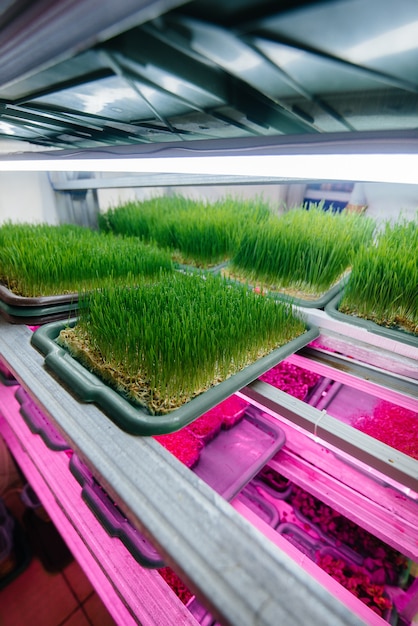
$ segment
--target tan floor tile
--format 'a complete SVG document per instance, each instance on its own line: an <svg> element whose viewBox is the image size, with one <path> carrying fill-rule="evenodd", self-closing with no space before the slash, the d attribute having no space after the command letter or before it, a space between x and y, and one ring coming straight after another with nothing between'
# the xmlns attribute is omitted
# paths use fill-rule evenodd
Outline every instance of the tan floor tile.
<svg viewBox="0 0 418 626"><path fill-rule="evenodd" d="M116 626L115 622L111 616L102 602L99 596L95 593L87 600L83 603L83 607L89 619L93 626Z"/></svg>
<svg viewBox="0 0 418 626"><path fill-rule="evenodd" d="M38 624L44 626L56 626L65 620L78 606L77 602L62 575L58 574L48 574L42 567L41 563L34 558L26 570L6 587L0 591L0 626L27 626L31 624Z"/></svg>
<svg viewBox="0 0 418 626"><path fill-rule="evenodd" d="M86 575L76 560L75 560L67 566L63 571L64 578L65 578L73 591L80 602L83 602L93 591L93 587Z"/></svg>

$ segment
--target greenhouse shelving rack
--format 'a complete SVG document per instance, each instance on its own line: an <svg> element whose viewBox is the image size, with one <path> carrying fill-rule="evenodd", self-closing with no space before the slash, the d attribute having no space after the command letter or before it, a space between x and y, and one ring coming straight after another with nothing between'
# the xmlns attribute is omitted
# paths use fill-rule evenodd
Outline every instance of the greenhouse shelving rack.
<svg viewBox="0 0 418 626"><path fill-rule="evenodd" d="M158 547L165 559L206 602L214 614L225 623L251 624L255 615L267 625L280 614L284 622L300 610L299 620L303 620L314 611L321 623L346 624L359 623L357 615L349 612L291 560L244 520L234 509L149 437L137 438L122 432L109 422L98 432L97 420L103 419L102 412L93 405L79 402L45 370L42 356L30 346L31 331L24 326L17 327L0 322L0 352L5 362L25 388L71 445L94 471L108 492L116 499L138 528ZM356 351L356 342L344 336L344 324L319 315L325 339L328 324L332 332L341 331L341 342L348 342ZM404 369L413 368L417 355L403 345L397 358ZM400 469L406 482L416 480L416 463ZM297 580L298 594L294 597L288 593L288 576ZM239 566L228 574L226 565L231 560ZM299 413L301 403L295 399L290 399L293 408ZM244 394L262 384L257 382L243 390ZM301 592L304 596L303 607L298 599ZM260 617L261 604L268 607ZM277 591L281 588L286 589L285 597ZM252 562L251 573L244 565ZM269 405L266 398L262 397L263 406ZM355 445L361 450L361 439ZM360 343L360 350L368 345ZM318 314L310 313L318 320ZM399 478L399 466L395 476ZM202 542L202 527L205 531Z"/></svg>
<svg viewBox="0 0 418 626"><path fill-rule="evenodd" d="M156 572L141 568L120 543L109 536L81 499L80 487L68 470L69 460L65 453L47 450L40 438L34 438L18 411L18 404L10 389L0 390L0 403L7 407L0 419L0 431L21 467L31 478L31 483L42 498L42 504L58 529L63 533L70 548L117 623L127 626L140 623L144 626L153 626L157 624L172 624L173 620L186 626L197 626L195 619L167 586ZM314 563L305 563L291 544L277 536L270 539L285 553L298 563L300 562L308 573L318 577L322 575ZM340 593L340 599L349 601L351 594L340 588L331 578L325 581L325 586L335 593ZM258 524L250 509L237 500L232 506L252 523ZM365 622L375 626L384 626L384 622L373 613ZM358 612L365 614L365 607L360 603Z"/></svg>
<svg viewBox="0 0 418 626"><path fill-rule="evenodd" d="M45 370L42 356L29 345L31 333L28 328L0 323L0 352L7 365L72 447L94 471L108 493L115 498L134 524L153 542L165 560L206 603L214 615L226 624L252 624L256 615L260 624L270 625L280 618L285 623L315 619L318 623L347 624L363 623L359 618L311 577L237 513L230 505L177 461L155 441L147 437L134 437L119 430L109 421L103 429L98 430L97 422L104 417L95 405L80 403ZM299 602L303 593L304 603Z"/></svg>
<svg viewBox="0 0 418 626"><path fill-rule="evenodd" d="M63 435L71 437L71 443L76 449L84 452L84 458L106 479L107 485L116 494L120 494L127 508L133 508L140 527L146 520L150 521L152 512L157 523L153 528L162 546L173 551L171 556L179 569L183 570L197 587L202 583L201 575L206 575L210 588L205 590L214 609L220 609L224 623L244 625L248 623L275 623L319 623L323 624L358 623L357 619L345 609L340 613L338 602L319 590L309 576L304 576L297 590L296 604L290 586L294 579L285 573L287 561L267 543L262 541L257 533L231 513L230 508L217 499L211 499L211 492L196 482L191 481L189 474L149 441L145 440L136 443L135 450L142 453L133 459L132 449L133 445L130 436L116 434L115 428L111 424L101 438L97 439L97 421L101 416L100 411L92 405L85 405L74 401L56 381L47 376L40 358L28 350L25 329L8 328L0 322L0 353L24 386L41 405L53 422L61 428ZM183 5L181 0L142 1L130 0L120 3L105 2L106 10L98 13L92 0L75 0L54 16L54 3L41 3L45 8L37 13L35 22L31 19L26 19L23 30L24 36L16 40L15 22L11 21L4 38L8 62L4 63L2 82L6 85L30 75L37 76L36 71L45 68L45 63L51 65L52 77L46 72L46 83L50 83L54 73L54 64L67 55L73 55L93 44L122 32L131 24L139 24L160 15L174 7ZM408 98L416 97L405 77L405 64L409 58L406 53L394 55L401 59L399 63L390 63L390 70L387 75L386 50L382 61L378 56L373 58L372 68L369 63L350 64L350 74L354 80L358 72L360 87L368 76L372 83L377 79L378 86L384 83L389 95L388 106L382 110L382 98L379 99L379 106L371 106L374 111L380 110L378 115L363 115L373 103L364 97L363 90L359 91L361 106L354 106L354 117L372 120L373 124L382 117L382 126L377 125L376 134L379 128L400 128L396 133L403 150L416 140L411 129L409 99L405 101L406 106L395 109L390 106L392 102L392 87L394 102L399 103L399 94L408 92ZM404 353L396 342L379 343L367 336L367 332L358 334L346 325L333 324L315 311L309 314L309 318L318 318L326 331L321 339L334 345L338 343L344 353L350 354L353 347L360 356L369 351L379 361L381 348L390 352L399 376L407 376L417 371L418 355L412 352ZM214 184L251 183L247 177L225 180L197 180L196 178L176 175L164 177L160 174L153 176L146 174L137 183L117 177L110 181L97 183L91 180L86 183L78 181L56 184L55 191L70 191L121 187L202 184ZM218 554L209 551L220 544L221 537L229 539L226 556L242 557L243 553L250 559L254 577L251 581L251 589L243 572L239 572L236 581L222 569ZM156 471L160 473L162 480L168 479L167 492L183 498L184 510L177 513L172 520L168 519L158 499L162 491L155 492L148 475ZM264 98L256 100L257 106L247 107L248 89L235 89L231 90L235 101L243 106L243 121L254 123L254 118L261 120L262 128L258 131L263 135L269 131L264 126L269 117L263 113L273 110L262 105ZM205 546L200 546L197 537L192 533L185 539L181 532L181 524L193 520L202 521L204 530L214 527L216 537L207 536ZM314 15L314 19L301 22L309 26L319 26L320 40L324 39L324 33L328 32L332 38L336 28L323 28L324 14L321 7L320 17ZM306 128L306 112L298 108L290 126L292 133ZM20 447L34 452L32 439L19 438L16 425L15 437ZM329 132L312 133L312 145L329 141ZM361 133L355 132L349 124L340 131L345 137L354 138L354 145ZM179 531L181 546L186 548L184 553L170 545L170 538ZM184 79L190 79L193 84L199 77L188 69L187 63L179 76ZM77 141L77 135L63 134L65 126L57 137L60 149L64 140ZM345 63L349 60L338 37L337 49L339 62ZM128 610L120 616L120 621L126 626L132 622L127 618L135 613L130 604L131 614ZM316 61L312 53L315 47L308 50L307 59L301 57L301 65L309 67L309 55ZM283 132L283 111L273 111L280 119L279 132ZM346 173L350 150L344 150L343 166ZM222 150L235 141L226 138L220 140ZM105 122L111 139L115 140L115 128ZM132 485L130 473L134 467L139 483ZM345 118L331 119L331 129L337 124L337 129ZM234 71L231 76L241 81L246 77L242 71L236 75ZM284 590L279 599L271 593L274 585L276 596L278 588ZM140 510L139 501L142 497L146 504L145 511ZM319 118L328 118L330 110L320 112ZM375 12L373 6L367 6L367 13L372 16ZM78 143L86 141L86 133L81 133ZM105 126L102 126L98 143L102 142ZM317 99L311 103L316 110L321 101ZM41 123L41 142L45 141L45 133ZM386 24L389 31L397 25L390 22ZM92 544L86 539L87 549L93 551ZM34 45L35 40L44 42L42 46ZM269 607L273 613L273 621L269 619ZM79 150L77 143L72 143L71 148ZM192 548L196 546L197 550L195 561ZM270 182L260 178L252 182ZM260 58L262 69L267 61ZM301 46L297 48L299 56L303 51ZM19 3L31 5L28 9L33 10L33 3ZM233 39L233 43L243 43L238 39ZM100 57L100 69L105 60ZM271 132L277 132L277 126L273 126ZM105 144L104 151L109 152L109 146ZM306 610L303 616L294 614ZM299 84L296 98L300 99ZM17 16L21 23L21 14L17 11ZM184 623L192 623L184 616ZM264 612L258 610L259 606L265 608ZM414 173L416 168L406 168ZM351 98L354 105L357 98ZM262 402L266 400L261 392ZM243 131L248 133L246 124ZM394 60L389 54L389 62ZM205 72L204 77L212 75ZM18 418L15 424L21 424ZM141 482L141 491L137 488ZM170 626L175 620L169 620ZM360 27L359 34L364 33ZM236 88L240 83L234 82ZM271 604L266 608L269 599ZM410 19L409 25L415 20ZM267 142L271 139L266 135ZM201 69L206 69L203 63ZM349 353L343 351L349 348ZM182 146L188 145L183 141ZM119 133L116 137L119 142Z"/></svg>

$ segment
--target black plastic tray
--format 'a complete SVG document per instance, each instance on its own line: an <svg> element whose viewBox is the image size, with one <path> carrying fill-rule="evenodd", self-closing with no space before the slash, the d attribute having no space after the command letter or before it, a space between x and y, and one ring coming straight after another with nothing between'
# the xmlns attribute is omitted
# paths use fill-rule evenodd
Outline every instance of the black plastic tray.
<svg viewBox="0 0 418 626"><path fill-rule="evenodd" d="M133 405L120 394L104 383L95 375L90 372L77 361L64 349L57 344L56 340L61 330L75 325L78 320L74 319L70 323L56 322L40 327L32 336L31 341L45 356L45 362L72 390L83 402L94 402L122 429L132 434L141 435L163 434L173 432L192 422L201 415L240 389L247 385L286 357L303 347L319 336L319 330L315 327L308 328L303 334L220 383L168 414L160 416L151 415L145 408Z"/></svg>
<svg viewBox="0 0 418 626"><path fill-rule="evenodd" d="M5 530L7 535L12 539L12 547L15 560L14 567L6 574L0 578L0 590L8 585L24 571L32 559L32 555L27 538L19 523L9 512L1 499L0 502L0 521Z"/></svg>
<svg viewBox="0 0 418 626"><path fill-rule="evenodd" d="M238 496L237 500L246 506L267 524L275 529L280 522L280 517L277 508L275 507L265 499L261 497L254 491L252 489L244 488Z"/></svg>
<svg viewBox="0 0 418 626"><path fill-rule="evenodd" d="M322 545L296 524L284 522L277 527L277 531L291 544L298 548L298 550L307 556L312 560L315 560L315 555Z"/></svg>
<svg viewBox="0 0 418 626"><path fill-rule="evenodd" d="M325 312L332 317L339 320L365 329L372 333L416 347L418 347L418 336L416 336L400 329L387 328L376 323L353 315L345 314L339 311L338 307L344 294L340 293L325 306Z"/></svg>
<svg viewBox="0 0 418 626"><path fill-rule="evenodd" d="M31 431L31 432L40 436L48 448L55 451L65 451L71 448L65 440L55 428L51 424L45 415L21 386L16 392L15 396L20 405L20 413Z"/></svg>

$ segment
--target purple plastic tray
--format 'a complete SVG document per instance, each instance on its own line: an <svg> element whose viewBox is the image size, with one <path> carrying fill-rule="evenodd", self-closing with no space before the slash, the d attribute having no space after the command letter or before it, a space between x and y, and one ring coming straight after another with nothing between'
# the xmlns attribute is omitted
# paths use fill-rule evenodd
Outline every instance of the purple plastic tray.
<svg viewBox="0 0 418 626"><path fill-rule="evenodd" d="M21 495L21 499L24 505L28 508L32 509L36 509L42 506L41 502L33 489L29 483L27 483L22 490Z"/></svg>
<svg viewBox="0 0 418 626"><path fill-rule="evenodd" d="M192 471L227 500L234 498L270 459L281 449L285 442L285 434L275 419L267 414L263 413L253 406L249 406L240 422L230 429L221 431L218 436L205 446L201 452L199 460Z"/></svg>
<svg viewBox="0 0 418 626"><path fill-rule="evenodd" d="M19 387L15 394L16 398L20 404L20 413L33 434L38 434L42 439L47 447L55 451L62 451L69 450L70 446L55 428L51 424L47 418L23 388Z"/></svg>
<svg viewBox="0 0 418 626"><path fill-rule="evenodd" d="M254 488L251 488L251 482L247 487L242 490L237 497L237 500L241 502L257 515L262 520L273 528L275 528L280 522L280 517L277 508L275 507L266 500L260 496Z"/></svg>
<svg viewBox="0 0 418 626"><path fill-rule="evenodd" d="M190 612L196 620L201 626L220 626L220 625L202 604L200 604L196 597L192 597L188 602L186 606Z"/></svg>
<svg viewBox="0 0 418 626"><path fill-rule="evenodd" d="M110 536L119 538L132 555L142 566L150 568L159 568L164 566L162 559L152 544L137 530L133 526L96 480L90 471L77 455L73 454L70 461L70 470L82 487L82 497L102 524Z"/></svg>
<svg viewBox="0 0 418 626"><path fill-rule="evenodd" d="M300 551L312 560L315 560L315 556L321 545L315 541L315 539L295 524L289 523L284 523L279 525L277 529L280 534Z"/></svg>

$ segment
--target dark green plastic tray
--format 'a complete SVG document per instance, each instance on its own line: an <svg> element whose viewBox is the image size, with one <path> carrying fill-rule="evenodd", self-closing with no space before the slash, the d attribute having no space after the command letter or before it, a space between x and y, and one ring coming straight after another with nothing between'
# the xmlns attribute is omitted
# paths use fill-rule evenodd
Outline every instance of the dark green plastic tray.
<svg viewBox="0 0 418 626"><path fill-rule="evenodd" d="M418 347L418 337L406 331L383 327L372 321L361 318L356 316L343 313L338 310L338 307L344 294L340 293L325 306L325 312L332 317L339 320L365 329L372 333L416 347Z"/></svg>
<svg viewBox="0 0 418 626"><path fill-rule="evenodd" d="M23 308L12 307L0 301L0 313L7 322L14 324L38 325L54 321L67 319L75 315L79 305L76 303L65 305Z"/></svg>
<svg viewBox="0 0 418 626"><path fill-rule="evenodd" d="M157 435L176 431L190 423L240 389L247 385L288 356L305 346L319 336L319 330L315 327L307 328L305 333L252 364L166 415L152 415L144 408L133 405L124 397L103 382L79 363L64 349L57 344L56 340L61 330L75 325L78 320L74 319L70 323L56 322L40 327L32 336L31 341L45 356L45 364L51 368L71 389L82 401L95 403L122 429L135 435Z"/></svg>
<svg viewBox="0 0 418 626"><path fill-rule="evenodd" d="M290 303L300 307L310 308L323 309L326 305L335 295L340 293L344 287L348 279L349 275L347 274L328 290L316 299L306 299L294 297L280 291L268 291L267 296L277 300ZM213 273L220 273L222 269L226 268L228 264L225 263L215 269ZM236 280L232 278L227 278L231 283L244 284L240 281ZM254 289L254 285L248 285L253 289Z"/></svg>
<svg viewBox="0 0 418 626"><path fill-rule="evenodd" d="M62 294L54 296L26 297L17 295L12 292L4 285L0 285L0 313L9 323L36 325L52 321L67 319L74 316L78 308L78 293L66 294Z"/></svg>
<svg viewBox="0 0 418 626"><path fill-rule="evenodd" d="M349 277L345 277L327 291L325 292L319 297L314 300L308 300L301 298L296 298L281 292L272 292L268 294L269 296L279 300L289 302L297 306L309 308L323 309L332 298L337 294L339 294L344 287L348 278Z"/></svg>

